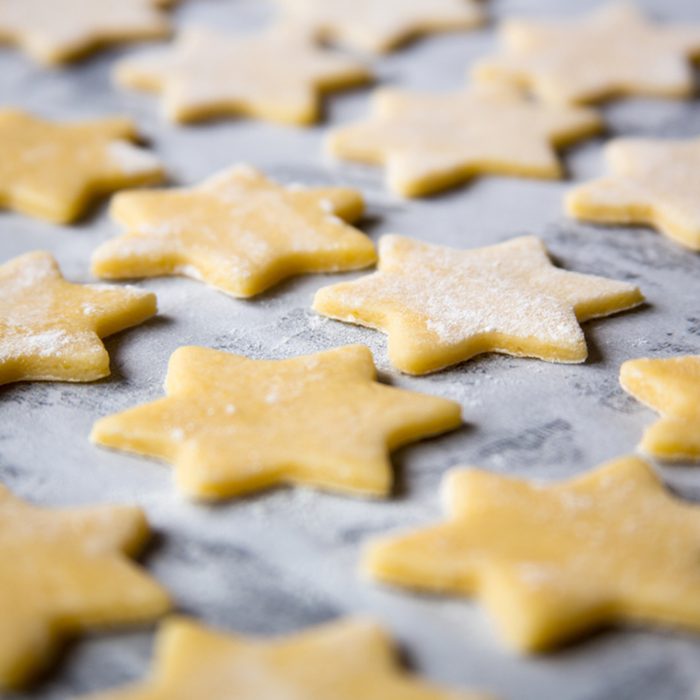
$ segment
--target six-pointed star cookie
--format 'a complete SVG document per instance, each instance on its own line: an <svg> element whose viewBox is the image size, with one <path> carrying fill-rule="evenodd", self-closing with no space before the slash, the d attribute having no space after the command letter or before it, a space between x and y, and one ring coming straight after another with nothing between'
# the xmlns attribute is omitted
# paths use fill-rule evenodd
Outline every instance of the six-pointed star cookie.
<svg viewBox="0 0 700 700"><path fill-rule="evenodd" d="M68 223L80 216L93 196L123 188L163 180L164 172L160 163L153 155L131 143L137 136L135 127L131 120L123 118L108 118L76 123L53 123L15 109L0 109L0 206L17 210L30 215L58 223Z"/></svg>
<svg viewBox="0 0 700 700"><path fill-rule="evenodd" d="M471 28L482 23L485 18L479 3L474 0L366 0L277 0L285 11L285 19L308 29L321 40L330 40L363 51L378 53L387 52L415 37L428 33Z"/></svg>
<svg viewBox="0 0 700 700"><path fill-rule="evenodd" d="M450 93L417 93L392 89L376 90L373 102L373 115L369 120L341 127L331 132L326 145L333 156L386 167L389 187L406 197L421 196L459 184L479 174L489 174L544 178L558 178L563 173L554 148L599 132L603 123L595 112L582 108L546 106L534 103L509 88L473 88Z"/></svg>
<svg viewBox="0 0 700 700"><path fill-rule="evenodd" d="M604 624L629 621L666 624L700 631L700 508L682 503L666 492L648 464L636 458L624 458L607 464L572 481L547 486L476 470L457 470L447 476L444 486L449 521L405 535L390 537L370 545L363 566L378 580L419 590L479 596L495 618L508 642L523 651L542 651Z"/></svg>
<svg viewBox="0 0 700 700"><path fill-rule="evenodd" d="M24 380L90 381L109 375L109 356L100 338L141 323L156 313L156 295L130 287L71 284L64 279L53 257L47 252L33 252L18 257L0 266L0 384Z"/></svg>
<svg viewBox="0 0 700 700"><path fill-rule="evenodd" d="M216 499L265 488L281 483L302 483L339 491L379 497L390 492L392 477L388 452L401 445L457 427L461 421L459 404L448 400L377 384L372 356L366 347L357 345L281 361L253 360L229 353L198 347L181 347L171 356L166 381L166 398L97 421L90 438L99 444L164 459L175 464L177 482L183 491L193 497Z"/></svg>
<svg viewBox="0 0 700 700"><path fill-rule="evenodd" d="M700 460L700 354L660 359L643 358L628 361L623 364L620 371L620 382L623 388L640 401L660 413L663 417L645 431L640 448L655 457L665 460Z"/></svg>
<svg viewBox="0 0 700 700"><path fill-rule="evenodd" d="M366 66L357 60L314 46L302 32L278 29L255 35L227 35L199 28L186 28L170 48L150 50L118 63L115 75L117 83L126 87L162 93L164 109L167 117L176 122L189 122L225 115L243 115L287 124L306 125L319 119L320 95L325 92L364 84L371 80L371 74Z"/></svg>
<svg viewBox="0 0 700 700"><path fill-rule="evenodd" d="M314 309L325 316L379 329L387 333L389 358L399 370L412 374L422 374L443 368L485 352L498 352L559 362L583 362L587 355L586 343L579 322L631 308L644 301L639 289L627 283L553 268L542 241L533 236L524 236L497 245L470 250L460 250L428 244L397 235L387 235L379 241L379 270L363 278L319 289L314 300Z"/></svg>
<svg viewBox="0 0 700 700"><path fill-rule="evenodd" d="M79 57L102 45L117 42L158 38L169 35L170 25L161 9L173 3L172 0L0 0L0 40L17 44L36 60L45 64L59 64Z"/></svg>
<svg viewBox="0 0 700 700"><path fill-rule="evenodd" d="M150 680L124 689L94 694L82 700L191 700L261 700L269 698L293 698L315 700L488 700L483 694L444 690L403 673L400 669L392 643L382 629L373 622L362 619L345 619L282 638L264 640L223 633L207 628L187 619L175 618L163 623L156 642L156 668Z"/></svg>
<svg viewBox="0 0 700 700"><path fill-rule="evenodd" d="M171 274L188 274L234 296L247 297L258 294L284 278L301 273L357 269L373 264L376 258L374 246L368 237L344 222L359 219L363 211L363 201L359 192L345 188L306 188L280 186L248 166L238 166L213 177L194 189L121 193L112 202L112 216L127 229L127 233L103 244L93 255L93 273L102 278L129 278Z"/></svg>
<svg viewBox="0 0 700 700"><path fill-rule="evenodd" d="M670 238L693 250L700 250L700 202L697 195L700 190L700 139L680 140L618 139L606 145L606 158L613 174L575 188L567 197L566 208L569 214L580 219L603 223L622 224L646 224L654 226Z"/></svg>
<svg viewBox="0 0 700 700"><path fill-rule="evenodd" d="M171 606L166 592L126 557L138 555L150 534L143 512L137 507L109 506L53 511L31 506L16 498L0 484L0 593L0 689L19 686L50 659L60 638L77 633L88 627L144 622L160 616Z"/></svg>
<svg viewBox="0 0 700 700"><path fill-rule="evenodd" d="M527 86L540 98L554 103L588 103L617 96L638 95L680 98L694 93L694 79L689 59L700 57L700 25L657 26L645 18L631 3L615 3L604 7L588 17L571 20L541 22L512 20L503 24L501 31L505 48L503 54L477 62L473 72L476 78L488 82L504 82Z"/></svg>

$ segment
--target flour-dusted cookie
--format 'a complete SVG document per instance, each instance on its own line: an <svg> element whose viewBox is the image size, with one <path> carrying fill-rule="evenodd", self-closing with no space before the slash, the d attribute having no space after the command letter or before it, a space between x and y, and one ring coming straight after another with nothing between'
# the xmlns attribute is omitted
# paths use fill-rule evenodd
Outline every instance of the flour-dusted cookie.
<svg viewBox="0 0 700 700"><path fill-rule="evenodd" d="M541 99L555 103L590 103L618 96L641 95L681 99L694 93L694 79L690 60L700 56L700 25L658 25L651 22L630 2L610 3L588 17L556 21L511 20L503 23L501 32L504 48L501 54L478 62L472 72L479 81L516 84L528 88Z"/></svg>
<svg viewBox="0 0 700 700"><path fill-rule="evenodd" d="M444 491L448 520L441 524L373 542L365 553L364 568L374 579L416 590L480 597L490 611L507 641L517 649L530 652L546 650L603 625L628 622L666 625L700 631L700 509L684 503L669 494L647 463L632 457L615 460L573 480L549 486L477 470L455 470L445 478Z"/></svg>
<svg viewBox="0 0 700 700"><path fill-rule="evenodd" d="M69 283L63 278L54 258L48 252L32 252L13 259L0 266L0 384L23 380L90 381L109 375L109 355L100 339L141 323L156 314L156 298L154 294L129 287Z"/></svg>
<svg viewBox="0 0 700 700"><path fill-rule="evenodd" d="M497 352L558 362L583 362L588 354L580 322L634 307L644 301L641 292L632 284L557 269L552 265L542 242L534 236L524 236L496 245L470 250L460 250L433 245L397 235L388 235L379 240L379 271L353 281L332 285L318 290L313 305L314 309L325 316L382 330L388 335L388 352L392 364L402 371L412 374L423 374L449 366L486 352Z"/></svg>
<svg viewBox="0 0 700 700"><path fill-rule="evenodd" d="M615 139L606 146L606 159L612 174L571 190L566 200L566 210L570 215L583 220L613 224L645 224L655 227L670 238L691 250L700 251L700 207L698 195L700 188L700 137L687 140Z"/></svg>
<svg viewBox="0 0 700 700"><path fill-rule="evenodd" d="M98 444L163 459L175 465L177 484L188 496L205 499L219 499L266 488L282 483L297 483L366 496L384 496L391 490L392 476L389 453L398 446L459 427L461 420L459 404L451 401L378 384L370 350L359 344L285 360L255 360L225 352L199 347L181 347L171 357L165 384L167 397L97 421L90 438Z"/></svg>
<svg viewBox="0 0 700 700"><path fill-rule="evenodd" d="M93 694L82 700L278 700L294 698L300 700L488 700L484 694L445 690L404 673L400 668L393 643L381 627L371 621L359 618L347 618L282 638L264 639L228 634L208 628L185 618L174 618L164 622L156 639L155 668L150 680L123 689Z"/></svg>
<svg viewBox="0 0 700 700"><path fill-rule="evenodd" d="M340 127L332 131L327 141L328 151L338 158L386 166L388 183L392 190L406 197L422 196L462 183L479 174L507 175L542 178L558 178L563 174L554 149L599 132L603 126L597 112L582 108L545 106L530 101L510 88L492 88L478 87L447 93L421 93L392 89L380 89L375 92L370 120Z"/></svg>
<svg viewBox="0 0 700 700"><path fill-rule="evenodd" d="M0 0L0 42L7 42L16 44L41 63L50 65L64 63L77 58L103 45L119 42L160 38L170 33L170 24L162 9L172 4L175 0Z"/></svg>
<svg viewBox="0 0 700 700"><path fill-rule="evenodd" d="M385 53L416 37L430 33L466 29L482 24L485 18L480 2L475 0L376 0L276 0L284 11L284 19L305 28L321 40L329 40L353 48L372 53Z"/></svg>
<svg viewBox="0 0 700 700"><path fill-rule="evenodd" d="M640 446L647 453L659 459L671 461L700 461L700 354L659 359L642 358L628 361L623 364L620 371L620 383L625 390L640 401L661 414L662 418L646 430Z"/></svg>
<svg viewBox="0 0 700 700"><path fill-rule="evenodd" d="M230 35L202 28L188 27L183 30L171 47L146 51L118 63L115 75L116 82L123 87L162 93L164 110L167 117L176 122L190 122L224 116L248 116L285 124L306 125L319 120L321 94L368 83L373 77L366 65L357 60L313 45L311 39L301 31L276 29L253 35Z"/></svg>
<svg viewBox="0 0 700 700"><path fill-rule="evenodd" d="M359 219L364 209L362 195L353 189L334 187L303 188L297 185L281 186L248 166L237 166L212 177L199 186L189 189L121 193L112 200L112 217L128 230L125 234L106 242L95 251L92 265L95 276L112 279L182 274L203 280L221 291L241 298L258 294L285 278L303 273L340 271L367 267L376 261L375 247L368 237L346 223Z"/></svg>
<svg viewBox="0 0 700 700"><path fill-rule="evenodd" d="M79 633L87 628L139 623L155 619L170 608L169 598L164 589L127 558L138 555L148 540L149 529L141 508L126 506L104 506L65 510L49 510L32 506L18 499L0 484L0 612L0 690L17 687L24 684L51 659L61 638Z"/></svg>
<svg viewBox="0 0 700 700"><path fill-rule="evenodd" d="M117 117L70 123L58 123L47 121L17 109L0 109L0 208L10 208L32 216L58 223L69 223L81 216L94 196L137 185L161 181L164 177L164 170L159 160L150 153L132 143L138 135L132 120Z"/></svg>

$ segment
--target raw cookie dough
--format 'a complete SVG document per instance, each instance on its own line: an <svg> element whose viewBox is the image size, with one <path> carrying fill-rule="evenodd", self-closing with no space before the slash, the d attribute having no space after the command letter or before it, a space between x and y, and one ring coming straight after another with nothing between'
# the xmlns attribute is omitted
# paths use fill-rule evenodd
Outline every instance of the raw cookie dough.
<svg viewBox="0 0 700 700"><path fill-rule="evenodd" d="M559 178L563 174L554 149L597 133L603 128L597 112L582 108L544 106L530 101L511 88L488 88L480 87L448 93L420 93L388 88L375 91L371 119L333 129L327 140L327 147L332 155L344 159L386 166L388 186L400 195L414 197L430 194L462 183L479 174L508 175L541 178Z"/></svg>
<svg viewBox="0 0 700 700"><path fill-rule="evenodd" d="M0 690L17 687L25 683L51 659L61 638L79 633L87 628L146 622L158 617L170 608L168 594L129 559L142 550L149 536L148 526L141 508L125 506L104 506L66 510L49 510L32 506L11 495L9 491L0 484L0 599Z"/></svg>
<svg viewBox="0 0 700 700"><path fill-rule="evenodd" d="M170 24L161 9L173 4L173 0L0 0L0 41L17 44L38 62L49 65L64 63L77 58L103 45L118 42L159 38L170 34Z"/></svg>
<svg viewBox="0 0 700 700"><path fill-rule="evenodd" d="M502 54L478 62L473 70L474 77L481 81L514 84L527 87L540 99L555 103L591 103L618 96L638 95L671 98L689 97L695 92L694 74L689 60L700 56L700 25L658 25L649 21L633 4L623 2L605 5L590 16L558 21L513 20L504 22L500 31L504 46Z"/></svg>
<svg viewBox="0 0 700 700"><path fill-rule="evenodd" d="M345 223L360 219L364 206L361 194L354 190L336 187L318 188L285 187L269 180L261 173L247 166L237 166L212 177L199 186L189 189L121 193L112 200L112 217L127 229L127 233L104 243L93 254L92 269L96 276L113 279L175 274L189 275L237 297L248 297L258 294L285 278L302 273L339 271L367 267L376 261L375 247L368 237Z"/></svg>
<svg viewBox="0 0 700 700"><path fill-rule="evenodd" d="M443 493L449 515L446 523L373 542L365 554L364 568L378 580L423 591L477 596L483 600L507 641L522 652L543 651L609 623L636 622L660 624L700 631L700 508L680 501L667 492L649 465L638 458L621 458L572 480L549 486L477 470L456 470L446 476Z"/></svg>
<svg viewBox="0 0 700 700"><path fill-rule="evenodd" d="M263 640L215 631L188 619L174 618L164 622L156 640L155 669L149 680L124 689L94 694L82 700L232 700L425 700L489 700L482 694L444 690L413 677L401 671L393 644L381 627L368 620L351 618L323 625L288 637Z"/></svg>
<svg viewBox="0 0 700 700"><path fill-rule="evenodd" d="M248 116L286 124L307 125L317 121L320 115L320 97L323 93L364 84L372 80L372 74L364 64L355 59L313 45L311 39L301 32L277 29L254 35L229 35L206 29L189 27L184 29L171 47L149 50L116 64L115 81L123 87L162 93L165 115L174 122L192 122L220 116Z"/></svg>
<svg viewBox="0 0 700 700"><path fill-rule="evenodd" d="M147 151L130 143L137 138L136 127L130 119L117 117L70 123L56 123L44 120L17 109L0 109L0 206L57 223L70 223L83 214L91 199L96 195L136 185L161 181L164 177L164 171L160 161Z"/></svg>
<svg viewBox="0 0 700 700"><path fill-rule="evenodd" d="M282 483L298 483L365 496L387 496L392 486L392 471L388 453L399 446L458 427L461 423L460 406L452 401L378 384L371 352L365 346L355 345L285 360L255 360L225 352L199 347L181 347L171 355L165 386L167 397L97 421L90 438L98 444L159 458L175 464L178 487L189 496L204 499L219 499L266 488Z"/></svg>
<svg viewBox="0 0 700 700"><path fill-rule="evenodd" d="M645 431L640 447L646 452L659 459L673 461L700 461L700 354L661 359L636 359L625 362L620 369L620 383L625 390L637 399L661 414L662 418Z"/></svg>
<svg viewBox="0 0 700 700"><path fill-rule="evenodd" d="M329 40L362 51L374 53L385 53L418 36L430 33L471 28L483 23L484 17L480 2L472 0L276 0L284 11L283 18L304 28L321 40Z"/></svg>
<svg viewBox="0 0 700 700"><path fill-rule="evenodd" d="M614 224L647 224L655 227L670 238L691 250L700 251L700 208L698 196L700 189L700 138L685 140L615 139L606 146L605 155L612 174L576 188L566 198L566 210L570 215L584 220Z"/></svg>
<svg viewBox="0 0 700 700"><path fill-rule="evenodd" d="M312 308L325 316L382 330L388 335L388 354L393 365L408 374L424 374L461 362L481 353L497 352L558 362L583 362L587 356L586 343L579 322L631 308L642 303L643 297L638 288L627 283L557 269L552 265L542 242L534 236L519 237L500 244L471 250L461 250L433 245L397 235L388 235L379 240L379 271L356 280L324 287L317 292Z"/></svg>
<svg viewBox="0 0 700 700"><path fill-rule="evenodd" d="M63 278L56 262L49 253L38 251L20 256L0 266L0 384L25 380L90 381L109 375L109 355L100 339L141 323L156 313L156 298L154 294L129 287L71 284Z"/></svg>

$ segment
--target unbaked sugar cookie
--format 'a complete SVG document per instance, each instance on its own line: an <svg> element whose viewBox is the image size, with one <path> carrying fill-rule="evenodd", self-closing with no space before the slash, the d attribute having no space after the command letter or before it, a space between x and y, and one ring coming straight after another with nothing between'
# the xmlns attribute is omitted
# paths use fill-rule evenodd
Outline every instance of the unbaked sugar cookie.
<svg viewBox="0 0 700 700"><path fill-rule="evenodd" d="M168 610L170 603L167 592L127 558L137 555L145 545L149 532L144 514L139 508L127 506L105 506L55 511L32 506L21 501L0 485L0 606L0 689L22 686L52 657L61 638L74 635L88 628L150 621Z"/></svg>
<svg viewBox="0 0 700 700"><path fill-rule="evenodd" d="M361 193L347 188L280 186L249 166L237 166L214 176L195 188L157 191L141 191L122 193L113 199L111 210L113 218L127 229L126 233L106 242L95 251L92 262L93 273L99 277L113 279L180 274L200 279L220 290L237 297L249 297L260 293L285 278L304 273L350 270L369 266L376 261L375 247L369 238L348 224L360 218L364 205Z"/></svg>
<svg viewBox="0 0 700 700"><path fill-rule="evenodd" d="M375 579L407 588L436 593L478 596L490 611L507 641L521 651L543 651L604 625L627 622L666 625L700 631L700 561L697 556L700 539L700 508L681 502L666 491L649 465L635 457L615 460L570 481L549 486L477 470L456 470L447 475L443 491L448 513L448 521L404 535L386 537L371 544L364 559L364 567Z"/></svg>
<svg viewBox="0 0 700 700"><path fill-rule="evenodd" d="M382 330L388 335L388 352L394 367L411 374L423 374L449 366L486 352L498 352L559 362L583 362L588 354L580 322L634 307L644 301L639 289L628 283L557 269L552 265L542 242L534 236L525 236L485 248L462 250L433 245L397 235L387 235L379 241L379 270L365 277L319 289L314 300L314 309L325 316Z"/></svg>
<svg viewBox="0 0 700 700"><path fill-rule="evenodd" d="M69 284L62 276L55 259L47 252L32 252L0 265L0 384L23 380L90 381L109 375L109 355L100 339L141 323L156 314L156 298L154 294L131 287Z"/></svg>
<svg viewBox="0 0 700 700"><path fill-rule="evenodd" d="M415 197L433 193L462 183L478 175L507 175L550 179L561 177L562 171L555 149L599 132L603 124L596 112L581 108L547 106L535 103L510 88L487 88L479 87L448 93L420 93L388 88L375 91L371 116L369 120L340 127L331 132L326 145L331 154L343 159L385 166L389 187L402 196Z"/></svg>
<svg viewBox="0 0 700 700"><path fill-rule="evenodd" d="M389 452L401 445L456 428L462 423L459 403L378 384L370 349L357 345L284 360L257 360L201 347L181 347L171 356L166 381L166 397L97 421L90 438L98 444L162 459L175 464L177 485L189 496L202 499L220 499L285 483L297 483L364 496L386 496L393 483Z"/></svg>

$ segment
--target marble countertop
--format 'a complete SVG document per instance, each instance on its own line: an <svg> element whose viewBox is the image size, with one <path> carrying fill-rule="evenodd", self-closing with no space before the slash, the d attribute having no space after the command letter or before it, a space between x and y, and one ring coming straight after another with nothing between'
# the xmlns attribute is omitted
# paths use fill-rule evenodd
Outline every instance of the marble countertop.
<svg viewBox="0 0 700 700"><path fill-rule="evenodd" d="M584 325L591 356L587 364L570 366L492 355L420 379L401 376L387 364L384 337L376 332L318 318L309 308L316 288L351 275L301 277L250 301L235 301L194 281L179 279L148 280L139 285L158 294L160 313L152 322L105 341L112 357L112 377L92 384L29 383L10 385L0 390L0 480L21 496L46 506L131 501L143 505L157 534L143 563L171 590L182 611L224 628L254 634L287 633L346 614L369 614L384 623L402 645L414 670L446 685L483 688L513 700L673 700L691 698L700 686L700 636L637 628L602 632L545 657L523 658L506 650L478 601L411 596L362 581L356 571L359 549L366 538L389 530L431 522L440 517L438 485L447 468L463 463L529 478L558 479L578 474L608 459L632 452L653 414L624 393L617 382L618 367L627 358L700 352L699 258L648 229L600 229L568 220L562 213L562 197L572 184L602 173L602 139L592 139L565 152L568 182L487 177L441 196L406 202L386 191L381 170L334 162L323 155L321 144L326 128L366 115L370 90L355 90L328 99L324 124L308 129L286 128L254 121L232 120L182 128L162 121L155 98L115 89L108 78L113 62L131 49L108 51L66 70L43 71L9 48L0 50L0 104L21 106L53 118L79 118L124 113L134 116L177 183L193 183L235 162L249 162L282 181L357 186L368 198L367 232L374 238L389 231L456 247L477 247L528 233L541 236L562 268L632 281L640 286L649 302L638 310ZM284 358L355 342L368 344L385 379L397 385L451 398L462 403L466 426L459 431L400 450L395 457L398 492L386 502L368 502L302 489L281 489L211 507L188 503L175 492L169 466L92 446L86 438L96 418L160 396L168 357L181 344L198 344L264 358ZM33 692L11 696L17 700L66 698L140 678L149 670L153 630L87 636L72 644ZM495 48L493 24L474 32L431 37L376 62L382 83L418 88L451 89L464 83L466 66ZM89 281L88 262L93 248L117 232L101 205L77 227L56 227L9 213L0 213L0 261L38 248L53 251L69 280ZM625 100L603 109L612 135L685 137L700 134L700 102ZM259 0L188 0L175 13L177 21L245 29L263 25L271 11ZM492 14L544 16L585 11L599 4L591 0L492 0ZM700 22L698 0L649 0L639 3L660 18ZM683 465L661 470L681 496L700 501L700 470Z"/></svg>

